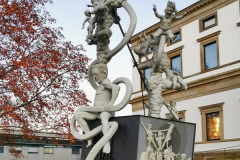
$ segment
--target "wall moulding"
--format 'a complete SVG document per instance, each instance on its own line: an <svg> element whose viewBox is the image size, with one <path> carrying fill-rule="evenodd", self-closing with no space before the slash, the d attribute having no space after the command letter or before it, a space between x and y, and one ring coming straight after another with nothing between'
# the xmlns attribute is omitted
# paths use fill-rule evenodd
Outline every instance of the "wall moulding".
<svg viewBox="0 0 240 160"><path fill-rule="evenodd" d="M240 76L240 68L232 70L212 76L208 77L188 83L188 90L176 91L173 90L163 91L163 96L165 103L169 103L170 100L174 100L176 102L190 99L203 96L212 94L229 90L233 89L240 88L240 80L239 82ZM132 108L133 112L137 111L142 110L142 97L140 96L135 98L134 98L128 103L132 104ZM148 99L147 95L144 95L144 99L146 103Z"/></svg>
<svg viewBox="0 0 240 160"><path fill-rule="evenodd" d="M179 15L185 12L187 12L186 18L173 22L172 26L172 30L176 30L182 27L183 26L188 24L198 19L214 12L228 5L237 1L238 0L201 0L186 8L180 11L179 10ZM160 24L159 22L155 24L144 30L145 32L148 36L153 33L157 30ZM132 36L132 37L130 41L132 48L136 47L139 40L138 36L144 31L142 31Z"/></svg>

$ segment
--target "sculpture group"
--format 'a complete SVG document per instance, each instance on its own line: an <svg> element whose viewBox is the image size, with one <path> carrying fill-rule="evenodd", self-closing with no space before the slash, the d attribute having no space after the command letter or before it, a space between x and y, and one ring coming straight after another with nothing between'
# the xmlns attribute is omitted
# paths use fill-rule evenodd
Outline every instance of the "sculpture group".
<svg viewBox="0 0 240 160"><path fill-rule="evenodd" d="M74 137L81 140L87 140L87 147L91 146L93 137L102 132L103 136L93 147L85 160L93 160L99 151L103 148L103 152L108 154L111 150L110 145L110 140L118 128L117 122L109 122L109 118L114 116L114 112L120 110L128 104L132 95L132 83L126 78L118 78L112 82L107 78L108 73L108 69L107 65L110 61L112 57L116 55L129 41L135 29L136 23L136 16L133 9L126 0L91 0L91 5L87 5L93 9L84 11L86 18L83 22L82 27L83 30L87 21L88 23L86 41L89 45L96 45L97 56L95 61L90 65L88 73L89 81L92 86L96 91L94 102L93 106L82 106L76 110L72 118L70 129ZM162 93L162 89L175 89L179 90L183 88L187 89L186 85L182 80L178 73L169 69L167 64L169 64L166 53L164 51L164 45L170 37L172 41L175 37L171 29L171 24L173 20L183 18L186 14L179 16L175 4L169 1L164 16L158 14L155 4L153 10L156 16L161 20L161 24L158 30L148 39L145 33L140 35L141 47L134 50L140 57L145 56L148 62L143 64L139 64L137 68L141 69L152 68L151 76L148 80L147 84L149 91L149 116L154 117L160 117L160 113L163 102ZM171 146L168 146L168 142L171 137L171 133L174 126L171 123L169 129L161 131L157 131L158 134L154 137L150 125L146 128L143 124L148 136L148 147L146 153L148 160L161 160L162 153L164 156L175 158L173 157L175 156L171 150ZM122 7L129 13L131 23L124 37L118 45L112 50L109 48L110 38L112 34L111 27L116 20L113 12L114 9ZM125 95L120 103L116 105L114 103L118 96L120 88L118 84L123 82L126 86L126 91ZM101 119L102 125L90 130L86 120L93 120L98 118ZM150 47L153 52L153 57L152 61L149 61L147 54ZM76 121L85 133L83 135L79 133L76 128ZM166 80L161 77L164 71L167 76ZM162 150L166 143L167 148L162 152ZM152 148L151 145L155 146L155 152ZM163 132L167 132L166 136ZM164 158L167 160L172 158ZM170 154L172 156L166 156Z"/></svg>
<svg viewBox="0 0 240 160"><path fill-rule="evenodd" d="M148 89L149 111L149 116L154 117L160 118L160 114L161 110L164 100L162 96L162 91L169 89L181 90L182 88L187 89L187 85L183 81L178 72L173 70L169 69L169 62L166 54L164 51L164 47L169 39L172 41L176 38L171 29L171 23L176 20L183 18L187 13L181 14L183 15L178 16L178 11L174 2L168 1L167 6L165 10L165 15L158 14L157 10L156 5L153 5L153 10L156 17L160 19L160 25L157 31L150 35L150 39L147 38L146 33L143 33L139 36L141 44L139 48L134 49L135 53L141 58L142 56L146 57L147 62L138 65L138 69L143 70L151 68L151 75L147 82ZM152 60L150 61L147 56L149 48L150 48L153 54ZM161 74L166 73L166 77L164 80Z"/></svg>
<svg viewBox="0 0 240 160"><path fill-rule="evenodd" d="M173 146L169 145L169 141L171 140L171 134L174 128L174 125L170 123L167 123L170 125L168 129L162 130L152 130L152 124L147 124L147 126L144 125L141 119L140 120L141 124L144 129L146 132L147 136L147 140L148 144L146 150L146 151L141 154L140 160L175 160L175 157L180 156L180 160L186 160L186 155L185 153L177 154L173 152L172 147ZM190 160L191 160L191 158L187 159Z"/></svg>

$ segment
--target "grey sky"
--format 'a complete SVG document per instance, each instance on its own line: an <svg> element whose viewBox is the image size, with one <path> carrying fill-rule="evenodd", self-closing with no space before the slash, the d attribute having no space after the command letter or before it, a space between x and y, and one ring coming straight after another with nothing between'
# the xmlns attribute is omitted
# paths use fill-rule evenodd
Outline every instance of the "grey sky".
<svg viewBox="0 0 240 160"><path fill-rule="evenodd" d="M89 11L93 8L89 8L85 5L91 4L91 0L53 0L53 4L46 5L46 10L50 12L51 16L57 20L57 23L53 26L59 26L64 28L63 32L67 40L71 42L76 45L81 43L88 52L82 53L93 59L92 61L96 59L96 46L88 46L85 40L87 33L87 29L88 23L85 24L85 30L80 29L85 18L84 11L88 9ZM135 11L138 19L136 29L134 33L135 34L152 25L160 21L155 16L152 9L153 4L156 4L157 9L160 14L164 14L164 10L166 6L168 0L127 0L131 4ZM108 78L112 81L119 77L126 77L132 80L132 66L131 57L127 47L123 47L125 48L114 57L112 59L108 65L109 69ZM121 41L122 37L121 33L118 26L114 24L112 27L113 34L111 38L110 49L112 49ZM121 23L124 31L128 31L127 30L129 23L129 17L127 13L123 8L118 9L118 13L121 18ZM81 88L85 91L89 99L93 102L95 92L92 88L88 82L82 82ZM176 5L178 10L181 10L197 2L199 0L175 0ZM131 109L129 106L127 109L118 115L126 114L125 113L130 111ZM117 101L123 96L122 92L120 96Z"/></svg>

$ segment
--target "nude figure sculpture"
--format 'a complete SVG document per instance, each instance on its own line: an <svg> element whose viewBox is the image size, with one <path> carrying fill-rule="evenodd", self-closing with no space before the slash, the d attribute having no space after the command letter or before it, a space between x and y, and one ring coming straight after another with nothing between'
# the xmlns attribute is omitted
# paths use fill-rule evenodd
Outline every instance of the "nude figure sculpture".
<svg viewBox="0 0 240 160"><path fill-rule="evenodd" d="M168 1L167 7L166 7L165 11L165 15L159 15L157 11L156 5L154 3L153 8L153 10L156 17L160 19L160 26L158 30L152 35L155 37L159 36L164 33L172 40L174 40L176 38L173 33L171 29L171 23L175 20L181 19L187 14L186 12L182 15L181 16L177 16L178 14L178 9L177 11L176 6L174 2Z"/></svg>
<svg viewBox="0 0 240 160"><path fill-rule="evenodd" d="M109 118L113 116L115 112L108 112L109 108L113 105L118 95L120 87L118 85L111 83L111 82L107 77L108 72L106 64L95 64L97 65L93 66L91 71L95 80L99 85L99 86L96 92L93 108L95 106L103 107L105 111L103 112L98 113L84 112L78 112L74 114L75 118L79 125L83 130L86 133L90 132L90 130L85 120L93 120L98 118L101 119L102 125L102 132L104 136L108 131L110 127L109 122ZM109 153L110 151L110 144L111 143L107 142L104 147L103 150L104 153ZM87 147L91 146L92 142L91 138L89 141L88 139L88 143Z"/></svg>

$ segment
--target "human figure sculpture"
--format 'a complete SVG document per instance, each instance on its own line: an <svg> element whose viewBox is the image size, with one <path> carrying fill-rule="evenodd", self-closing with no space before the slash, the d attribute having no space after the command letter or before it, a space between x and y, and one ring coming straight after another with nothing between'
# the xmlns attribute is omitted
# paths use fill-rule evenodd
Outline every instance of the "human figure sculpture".
<svg viewBox="0 0 240 160"><path fill-rule="evenodd" d="M114 135L118 128L118 123L113 121L109 122L109 118L113 116L115 112L120 110L124 108L129 102L131 98L132 94L132 85L129 79L122 77L118 78L111 83L107 77L107 69L106 64L110 61L112 57L116 55L129 41L134 32L136 25L136 15L133 9L129 3L125 0L91 0L92 5L86 5L89 7L93 7L93 10L89 13L87 10L86 14L88 20L84 21L83 27L86 22L89 22L88 33L87 40L89 45L96 45L97 59L93 61L89 67L88 74L89 81L91 85L96 91L94 102L94 106L91 107L87 106L82 106L77 109L74 114L71 121L70 125L70 129L72 134L76 139L83 140L87 140L87 146L90 146L92 143L92 139L101 132L103 133L103 137L98 141L94 145L87 156L85 160L94 160L95 158L102 148L104 153L110 153L110 146L109 141ZM129 27L124 37L116 47L111 50L109 49L110 39L112 32L110 28L115 20L111 11L121 7L122 7L126 10L130 17L130 22ZM113 105L118 95L119 89L118 84L121 83L125 84L126 88L125 94L120 103ZM91 130L89 129L88 125L85 120L93 120L98 118L102 119L101 120L102 124ZM76 128L76 120L84 131L84 135L79 133ZM90 18L90 14L94 14L94 18ZM94 27L96 24L96 30Z"/></svg>
<svg viewBox="0 0 240 160"><path fill-rule="evenodd" d="M143 127L146 132L147 135L148 147L152 147L151 146L152 143L155 148L156 150L157 148L157 147L153 138L153 132L159 132L156 130L151 130L152 124L148 124L147 127L145 127L141 119L140 120Z"/></svg>
<svg viewBox="0 0 240 160"><path fill-rule="evenodd" d="M170 146L169 149L169 154L170 160L175 160L175 156L176 157L180 154L175 154L172 150L172 146Z"/></svg>
<svg viewBox="0 0 240 160"><path fill-rule="evenodd" d="M95 27L95 22L93 18L91 16L91 12L88 10L87 10L84 12L86 16L86 18L83 23L82 25L82 29L84 29L85 23L88 22L89 24L89 26L87 28L88 34L86 38L86 42L89 42L90 37L91 38L93 31Z"/></svg>
<svg viewBox="0 0 240 160"><path fill-rule="evenodd" d="M147 37L144 31L143 33L139 35L141 45L140 47L136 47L134 50L134 52L139 56L139 60L143 55L145 57L147 61L149 61L148 54L149 46L149 42Z"/></svg>
<svg viewBox="0 0 240 160"><path fill-rule="evenodd" d="M159 36L164 33L165 34L172 40L174 40L176 38L171 29L171 23L175 20L183 18L187 13L185 11L183 15L179 16L177 16L178 14L178 9L177 11L175 3L168 1L167 7L166 7L165 11L165 15L159 15L157 11L156 5L154 3L153 8L153 10L155 14L156 17L160 19L160 26L158 30L153 34L154 37Z"/></svg>
<svg viewBox="0 0 240 160"><path fill-rule="evenodd" d="M110 128L109 123L109 118L113 116L114 116L114 112L107 112L114 103L118 95L120 87L118 85L111 83L109 79L107 77L108 72L107 65L105 64L97 64L95 65L94 65L91 71L95 80L99 85L99 86L96 92L93 108L95 106L99 106L104 107L105 111L100 113L82 112L78 112L74 114L76 120L85 133L87 133L90 131L88 126L85 120L93 120L98 118L101 119L102 125L103 125L102 132L104 136L107 133ZM110 151L110 144L111 143L107 142L104 147L103 150L104 153L109 153ZM87 147L91 146L92 142L91 138L89 141L88 139L88 143Z"/></svg>
<svg viewBox="0 0 240 160"><path fill-rule="evenodd" d="M168 148L169 147L168 144L171 139L171 134L174 128L174 125L170 123L167 124L170 124L169 130L168 128L167 131L166 137L162 146L162 150L165 145L166 144L167 144L166 147ZM165 131L165 130L164 129L164 131Z"/></svg>
<svg viewBox="0 0 240 160"><path fill-rule="evenodd" d="M159 130L157 135L155 137L156 140L158 145L158 149L161 149L162 147L162 141L165 137L164 133L161 133L163 132Z"/></svg>
<svg viewBox="0 0 240 160"><path fill-rule="evenodd" d="M149 160L156 160L156 154L158 153L151 152L149 158Z"/></svg>
<svg viewBox="0 0 240 160"><path fill-rule="evenodd" d="M151 48L153 54L152 61L148 61L144 63L138 65L138 69L143 70L151 68L151 73L150 77L147 82L148 89L149 109L149 116L153 117L160 118L161 109L163 104L163 100L162 93L163 89L167 90L170 89L180 90L184 86L185 89L187 89L187 85L183 81L181 77L176 72L169 69L169 63L167 55L164 51L165 44L170 37L172 41L175 37L171 29L171 25L173 21L179 19L183 18L186 14L186 12L178 17L178 11L177 11L175 3L169 1L165 10L165 15L159 15L154 4L153 9L156 17L160 18L160 25L158 30L149 37L151 37L148 41L146 48ZM164 80L162 75L165 71L166 77Z"/></svg>
<svg viewBox="0 0 240 160"><path fill-rule="evenodd" d="M176 89L176 86L177 82L181 84L183 87L184 85L185 90L187 90L187 86L179 75L179 73L177 71L171 70L168 68L165 70L164 71L166 74L166 79L168 79L172 81L173 87L171 88Z"/></svg>
<svg viewBox="0 0 240 160"><path fill-rule="evenodd" d="M155 137L156 140L158 145L157 156L157 160L162 160L162 139L163 141L165 137L164 133L161 133L163 132L159 130L157 135Z"/></svg>
<svg viewBox="0 0 240 160"><path fill-rule="evenodd" d="M170 159L171 157L170 152L169 148L168 148L164 150L163 153L164 160L172 160Z"/></svg>
<svg viewBox="0 0 240 160"><path fill-rule="evenodd" d="M179 119L178 114L178 112L176 108L176 102L175 102L171 100L170 102L170 106L169 106L171 110L172 114L168 114L167 117L167 119L171 120L175 120L176 117L177 121ZM174 114L174 118L173 116Z"/></svg>
<svg viewBox="0 0 240 160"><path fill-rule="evenodd" d="M181 153L180 160L186 160L186 154L184 152L182 155Z"/></svg>

